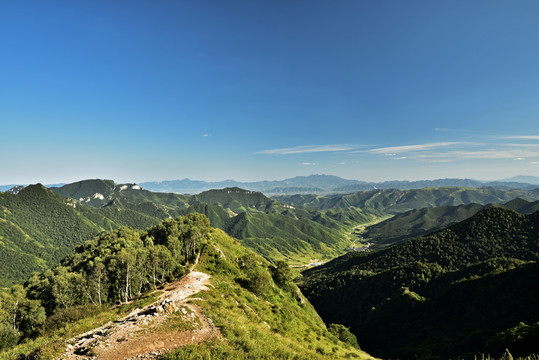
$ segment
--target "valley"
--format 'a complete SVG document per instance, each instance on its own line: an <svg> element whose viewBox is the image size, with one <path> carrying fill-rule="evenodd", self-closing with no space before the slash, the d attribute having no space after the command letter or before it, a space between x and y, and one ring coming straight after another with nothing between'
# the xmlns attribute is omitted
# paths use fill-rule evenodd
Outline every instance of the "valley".
<svg viewBox="0 0 539 360"><path fill-rule="evenodd" d="M385 0L305 1L186 0L160 1L11 1L0 2L0 143L0 360L539 360L539 1L482 0L466 1Z"/></svg>
<svg viewBox="0 0 539 360"><path fill-rule="evenodd" d="M27 186L14 193L0 193L0 241L4 314L13 314L13 300L25 306L15 306L14 323L0 317L0 353L7 359L16 352L40 354L40 358L76 359L90 355L99 359L121 350L125 356L166 359L183 358L193 351L216 357L228 352L239 358L267 358L276 352L280 357L315 358L370 357L356 346L379 358L468 357L474 351L501 357L506 348L519 357L539 352L533 345L537 326L536 262L539 255L538 190L452 187L376 190L330 195L279 195L272 198L258 192L234 187L207 191L194 195L151 192L136 184L117 184L108 180L87 180L48 189L40 184ZM159 305L180 279L195 289L200 281L207 291L174 299L173 305ZM147 313L166 306L170 307L153 323ZM78 314L66 323L60 320L88 307L92 319ZM251 338L250 343L241 327L249 323ZM288 338L285 349L274 336ZM462 314L460 323L448 320ZM495 324L490 320L493 313L499 314ZM121 326L138 326L128 331ZM65 339L52 342L54 335ZM295 322L296 330L286 323ZM422 330L407 332L408 327ZM196 334L210 334L199 339Z"/></svg>

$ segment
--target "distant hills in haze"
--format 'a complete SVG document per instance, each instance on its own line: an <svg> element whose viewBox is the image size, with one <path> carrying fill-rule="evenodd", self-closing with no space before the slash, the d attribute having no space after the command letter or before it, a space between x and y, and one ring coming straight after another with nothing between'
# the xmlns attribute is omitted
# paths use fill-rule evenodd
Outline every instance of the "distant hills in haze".
<svg viewBox="0 0 539 360"><path fill-rule="evenodd" d="M267 195L292 194L317 194L346 193L382 189L398 189L403 190L430 187L443 187L447 186L480 188L485 187L492 187L500 189L517 189L530 190L539 187L539 177L527 176L518 176L513 178L487 182L470 179L445 179L410 181L400 181L368 182L356 180L349 180L330 175L310 175L296 177L278 181L240 182L232 180L228 180L217 182L209 182L188 179L138 183L145 189L158 192L169 192L191 194L198 193L212 189L219 189L229 187L236 187L261 192Z"/></svg>
<svg viewBox="0 0 539 360"><path fill-rule="evenodd" d="M529 176L518 175L518 176L513 177L500 180L498 181L503 182L510 182L527 183L537 185L539 185L539 177Z"/></svg>

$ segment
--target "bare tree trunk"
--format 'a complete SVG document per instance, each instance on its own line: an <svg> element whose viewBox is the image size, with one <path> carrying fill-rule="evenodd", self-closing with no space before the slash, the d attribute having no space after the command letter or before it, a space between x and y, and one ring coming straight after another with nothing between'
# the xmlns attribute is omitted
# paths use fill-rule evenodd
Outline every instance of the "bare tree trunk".
<svg viewBox="0 0 539 360"><path fill-rule="evenodd" d="M13 330L19 333L17 328L16 325L16 319L18 303L19 302L18 299L15 303L14 309L13 312Z"/></svg>
<svg viewBox="0 0 539 360"><path fill-rule="evenodd" d="M126 280L125 297L125 301L127 304L128 299L129 281L129 264L127 264L126 271Z"/></svg>
<svg viewBox="0 0 539 360"><path fill-rule="evenodd" d="M97 290L98 296L98 301L100 306L102 305L101 296L101 277L98 277L98 292Z"/></svg>

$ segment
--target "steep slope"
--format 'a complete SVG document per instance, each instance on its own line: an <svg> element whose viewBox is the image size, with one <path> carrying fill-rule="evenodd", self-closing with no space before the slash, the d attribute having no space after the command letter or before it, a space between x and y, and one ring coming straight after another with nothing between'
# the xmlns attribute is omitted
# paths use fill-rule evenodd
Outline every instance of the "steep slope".
<svg viewBox="0 0 539 360"><path fill-rule="evenodd" d="M474 204L466 204L468 205L450 206L446 206L430 208L415 209L396 215L389 219L368 227L365 233L362 235L365 241L372 243L374 248L384 248L382 247L393 245L411 238L421 236L458 222L462 221L472 216L484 208L484 205Z"/></svg>
<svg viewBox="0 0 539 360"><path fill-rule="evenodd" d="M195 212L206 214L213 225L239 238L246 245L259 251L270 260L286 259L302 265L313 259L328 259L341 254L348 245L345 234L346 230L359 222L369 222L373 217L356 209L321 210L296 208L282 204L259 193L235 188L209 191L192 197L182 195L150 192L133 185L117 185L109 180L87 180L52 189L55 193L41 186L37 192L35 186L29 186L18 195L2 194L5 213L11 216L0 216L0 244L5 249L0 255L5 260L2 264L2 281L7 285L20 281L33 272L42 270L53 265L75 246L104 231L126 226L140 229L157 224L161 220ZM22 204L26 207L17 211L14 207ZM57 194L67 197L61 199Z"/></svg>
<svg viewBox="0 0 539 360"><path fill-rule="evenodd" d="M304 279L301 288L325 321L341 323L352 328L362 346L377 356L396 358L413 358L417 355L446 358L476 351L485 353L500 335L522 322L532 327L539 319L536 282L537 270L536 262L539 258L539 212L525 216L499 207L489 207L466 220L425 237L413 239L388 249L367 254L350 253L322 266L304 272ZM515 354L521 354L514 338L503 343ZM533 344L532 338L526 338L525 344ZM407 331L411 326L418 331ZM509 311L518 307L518 311Z"/></svg>
<svg viewBox="0 0 539 360"><path fill-rule="evenodd" d="M309 219L296 219L280 214L255 214L241 213L227 222L226 231L232 236L239 239L246 246L256 251L268 259L284 259L298 263L305 263L314 258L330 259L342 253L349 243L339 230L328 228Z"/></svg>
<svg viewBox="0 0 539 360"><path fill-rule="evenodd" d="M122 226L131 226L137 228L142 228L156 224L160 219L134 210L118 208L94 208L82 205L79 201L71 199L65 199L39 184L26 187L16 194L0 193L0 286L5 286L24 281L32 272L41 271L56 264L76 246L104 231L118 228Z"/></svg>
<svg viewBox="0 0 539 360"><path fill-rule="evenodd" d="M518 198L516 198L504 204L490 204L485 206L477 204L472 204L453 206L447 206L417 209L398 214L386 220L367 227L365 232L361 234L364 241L371 244L371 249L378 249L396 244L414 237L422 236L466 219L472 216L487 206L496 206L515 211L522 214L530 214L539 210L539 201L531 202Z"/></svg>
<svg viewBox="0 0 539 360"><path fill-rule="evenodd" d="M83 216L71 203L39 184L26 187L17 194L0 193L0 254L2 258L0 262L0 286L6 286L22 280L35 271L39 271L54 264L70 252L72 248L95 235L105 229Z"/></svg>
<svg viewBox="0 0 539 360"><path fill-rule="evenodd" d="M174 220L168 220L144 231L138 231L126 228L103 234L79 247L57 267L29 279L23 290L19 285L17 295L12 291L0 293L0 297L8 299L18 296L19 301L30 304L34 310L24 313L31 316L43 305L49 317L26 316L17 325L24 337L36 340L5 348L0 358L22 355L27 357L77 359L141 357L153 359L167 351L160 359L185 359L194 353L201 358L314 359L337 358L372 358L350 342L353 337L343 327L341 332L330 332L293 282L290 270L283 262L271 267L266 261L219 230L210 228L206 218L197 213ZM152 255L157 251L169 256L170 261L164 265ZM0 312L0 327L11 320L8 312ZM213 335L205 339L202 335L208 328ZM126 305L110 308L118 299ZM156 277L168 283L155 284L152 279ZM195 271L175 281L180 274L190 272ZM90 304L98 299L103 306ZM164 285L161 291L154 292L159 285ZM32 326L44 332L32 331Z"/></svg>

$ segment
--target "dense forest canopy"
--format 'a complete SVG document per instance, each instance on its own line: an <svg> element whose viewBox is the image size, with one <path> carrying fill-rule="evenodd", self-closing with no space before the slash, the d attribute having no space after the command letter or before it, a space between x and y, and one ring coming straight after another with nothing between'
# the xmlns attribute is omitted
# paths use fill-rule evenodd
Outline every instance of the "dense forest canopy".
<svg viewBox="0 0 539 360"><path fill-rule="evenodd" d="M539 257L539 212L529 215L523 215L498 207L489 207L471 218L427 236L414 239L388 249L371 253L350 253L322 266L304 272L301 288L325 320L350 326L361 345L374 354L383 357L413 358L417 355L437 355L445 358L475 351L489 352L492 348L499 355L500 349L491 346L500 335L522 322L532 327L532 331L521 336L527 337L526 344L532 343L534 325L539 319L537 303L537 261ZM526 354L526 350L518 344L517 338L506 338L505 345L517 353ZM411 325L416 331L405 331ZM459 324L458 329L447 324Z"/></svg>

